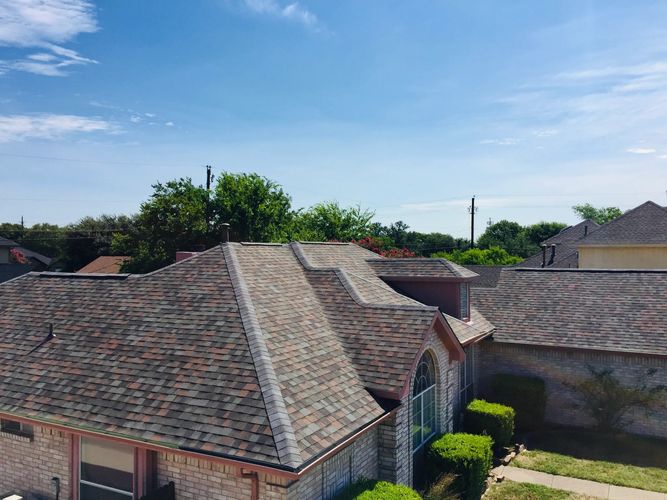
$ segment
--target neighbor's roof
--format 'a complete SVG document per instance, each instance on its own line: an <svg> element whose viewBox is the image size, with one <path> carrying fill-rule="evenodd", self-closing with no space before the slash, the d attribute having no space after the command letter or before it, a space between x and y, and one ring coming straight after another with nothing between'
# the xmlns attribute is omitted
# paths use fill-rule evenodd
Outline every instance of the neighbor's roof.
<svg viewBox="0 0 667 500"><path fill-rule="evenodd" d="M574 268L578 267L578 260L577 247L586 237L586 242L590 238L592 233L596 232L601 226L592 220L588 219L573 226L569 226L565 228L557 234L541 243L547 245L546 254L546 267L565 268ZM526 267L537 268L542 266L543 253L540 251L515 265L518 267ZM556 245L555 250L555 256L553 263L549 264L552 250L551 245Z"/></svg>
<svg viewBox="0 0 667 500"><path fill-rule="evenodd" d="M496 286L502 269L508 266L494 265L466 265L469 269L479 275L471 281L471 285L473 288L482 287L494 287Z"/></svg>
<svg viewBox="0 0 667 500"><path fill-rule="evenodd" d="M18 247L19 245L15 242L4 237L0 236L0 247Z"/></svg>
<svg viewBox="0 0 667 500"><path fill-rule="evenodd" d="M667 244L667 209L651 201L647 201L643 204L626 212L619 217L609 222L580 242L580 246L599 245Z"/></svg>
<svg viewBox="0 0 667 500"><path fill-rule="evenodd" d="M494 339L501 342L667 356L667 271L532 269L504 269L496 288L478 288L472 297L475 304L482 314L495 325Z"/></svg>
<svg viewBox="0 0 667 500"><path fill-rule="evenodd" d="M367 260L378 276L385 278L399 278L403 277L416 278L433 278L437 279L448 278L462 279L475 278L477 274L459 265L444 259L438 258L407 258L395 259L378 258Z"/></svg>
<svg viewBox="0 0 667 500"><path fill-rule="evenodd" d="M32 267L28 264L19 264L12 263L8 264L0 264L0 283L4 282L17 277L23 275L32 271Z"/></svg>
<svg viewBox="0 0 667 500"><path fill-rule="evenodd" d="M32 273L0 285L0 411L119 435L291 469L300 467L386 413L370 392L397 399L408 383L412 365L440 312L398 294L375 275L365 259L375 256L354 245L269 245L232 243L217 247L148 275ZM57 337L33 351L46 336L48 323L52 323ZM330 266L332 254L344 261L344 265Z"/></svg>
<svg viewBox="0 0 667 500"><path fill-rule="evenodd" d="M36 260L45 266L49 266L53 259L37 252L28 249L20 246L20 245L12 240L0 236L0 247L6 247L15 248L20 252L27 258Z"/></svg>
<svg viewBox="0 0 667 500"><path fill-rule="evenodd" d="M120 272L120 269L123 263L131 258L127 256L99 256L78 271L78 273L93 273L112 274L116 274Z"/></svg>

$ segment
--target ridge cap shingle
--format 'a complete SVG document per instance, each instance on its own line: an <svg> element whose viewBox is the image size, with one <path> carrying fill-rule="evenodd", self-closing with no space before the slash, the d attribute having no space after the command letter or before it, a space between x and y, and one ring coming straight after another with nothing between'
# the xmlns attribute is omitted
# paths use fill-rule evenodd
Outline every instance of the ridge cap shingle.
<svg viewBox="0 0 667 500"><path fill-rule="evenodd" d="M375 285L373 282L353 273L349 273L343 268L334 266L320 267L316 267L311 263L301 247L299 242L292 242L289 245L300 263L307 271L317 271L334 272L345 289L350 296L358 305L369 308L374 308L396 310L411 310L438 311L437 307L415 303L414 305L410 304L379 304L366 301L358 290L353 281L349 279L348 274L351 274L371 284Z"/></svg>
<svg viewBox="0 0 667 500"><path fill-rule="evenodd" d="M236 256L234 244L228 243L221 245L228 271L235 294L242 322L246 335L250 352L255 368L279 459L281 464L296 468L303 462L302 458L285 402L253 303L239 263Z"/></svg>

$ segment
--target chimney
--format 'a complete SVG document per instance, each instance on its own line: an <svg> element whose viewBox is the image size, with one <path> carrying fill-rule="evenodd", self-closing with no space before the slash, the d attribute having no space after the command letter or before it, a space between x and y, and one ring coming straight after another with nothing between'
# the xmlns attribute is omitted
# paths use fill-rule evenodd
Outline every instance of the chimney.
<svg viewBox="0 0 667 500"><path fill-rule="evenodd" d="M541 246L542 250L542 262L541 266L543 269L546 265L546 252L547 246L546 244L542 244Z"/></svg>
<svg viewBox="0 0 667 500"><path fill-rule="evenodd" d="M548 265L552 265L554 263L556 251L556 246L557 245L553 244L551 246L551 254L550 259L548 263Z"/></svg>
<svg viewBox="0 0 667 500"><path fill-rule="evenodd" d="M222 242L225 243L229 242L230 236L230 224L228 223L223 223L221 224L222 228Z"/></svg>

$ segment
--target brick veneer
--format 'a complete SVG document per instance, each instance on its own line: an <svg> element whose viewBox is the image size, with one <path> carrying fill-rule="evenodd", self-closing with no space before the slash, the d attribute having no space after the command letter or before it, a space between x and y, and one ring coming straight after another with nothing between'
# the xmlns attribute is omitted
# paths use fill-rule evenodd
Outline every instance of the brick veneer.
<svg viewBox="0 0 667 500"><path fill-rule="evenodd" d="M34 427L34 435L32 439L17 436L4 432L0 433L0 494L7 493L18 493L24 495L31 493L36 493L54 499L52 477L59 477L61 486L61 498L70 498L69 459L71 438L70 434L41 427Z"/></svg>
<svg viewBox="0 0 667 500"><path fill-rule="evenodd" d="M588 366L613 369L615 375L623 382L630 384L649 369L655 369L656 373L650 380L655 384L667 384L667 360L656 357L537 347L488 341L483 341L480 346L481 350L477 365L482 392L488 392L490 376L499 373L508 373L537 376L545 380L548 395L546 414L547 421L559 424L589 426L594 422L578 406L576 394L563 383L576 381L589 376ZM635 433L667 437L667 410L663 410L647 418L642 412L636 412L631 415L633 422L626 430Z"/></svg>

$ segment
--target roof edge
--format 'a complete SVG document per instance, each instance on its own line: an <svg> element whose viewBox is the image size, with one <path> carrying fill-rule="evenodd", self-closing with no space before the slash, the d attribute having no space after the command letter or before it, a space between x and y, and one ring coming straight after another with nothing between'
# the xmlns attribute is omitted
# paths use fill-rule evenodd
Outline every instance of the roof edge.
<svg viewBox="0 0 667 500"><path fill-rule="evenodd" d="M233 244L227 243L221 245L227 267L235 294L241 318L256 371L280 463L295 468L303 462L293 428L265 340L250 294L242 273Z"/></svg>

